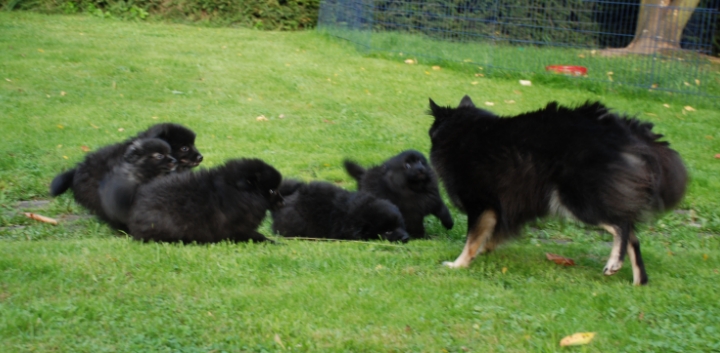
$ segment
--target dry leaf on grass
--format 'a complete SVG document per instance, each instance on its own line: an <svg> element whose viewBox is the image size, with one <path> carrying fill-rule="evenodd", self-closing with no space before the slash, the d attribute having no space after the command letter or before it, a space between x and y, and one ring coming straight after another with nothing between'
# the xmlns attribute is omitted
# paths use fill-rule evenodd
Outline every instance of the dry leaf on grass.
<svg viewBox="0 0 720 353"><path fill-rule="evenodd" d="M279 335L277 334L275 334L274 337L274 341L284 349L285 349L285 347L281 340Z"/></svg>
<svg viewBox="0 0 720 353"><path fill-rule="evenodd" d="M417 61L413 59L407 59L404 61L406 64L410 64L410 65L418 63L417 62Z"/></svg>
<svg viewBox="0 0 720 353"><path fill-rule="evenodd" d="M716 159L720 159L720 154L717 154L713 157Z"/></svg>
<svg viewBox="0 0 720 353"><path fill-rule="evenodd" d="M476 73L475 76L476 77L484 77L484 74L480 73Z"/></svg>
<svg viewBox="0 0 720 353"><path fill-rule="evenodd" d="M441 70L441 67L439 66L432 66L432 69L435 70Z"/></svg>
<svg viewBox="0 0 720 353"><path fill-rule="evenodd" d="M504 100L505 103L509 104L513 104L516 102L513 100Z"/></svg>
<svg viewBox="0 0 720 353"><path fill-rule="evenodd" d="M59 224L58 223L58 221L52 218L33 213L29 213L27 212L23 214L29 218L38 221L55 225Z"/></svg>
<svg viewBox="0 0 720 353"><path fill-rule="evenodd" d="M268 119L263 115L259 115L261 116L256 117L256 121L268 121Z"/></svg>
<svg viewBox="0 0 720 353"><path fill-rule="evenodd" d="M496 104L493 102L485 102L485 105L489 106L493 106Z"/></svg>
<svg viewBox="0 0 720 353"><path fill-rule="evenodd" d="M670 105L668 104L664 104L662 105L666 108L670 108Z"/></svg>
<svg viewBox="0 0 720 353"><path fill-rule="evenodd" d="M690 111L694 111L696 110L692 107L690 106L686 106L685 105L684 110Z"/></svg>
<svg viewBox="0 0 720 353"><path fill-rule="evenodd" d="M519 80L519 83L524 86L531 86L531 84L532 84L530 80Z"/></svg>
<svg viewBox="0 0 720 353"><path fill-rule="evenodd" d="M83 152L89 152L91 149L87 146L83 145L81 146L80 147Z"/></svg>
<svg viewBox="0 0 720 353"><path fill-rule="evenodd" d="M546 255L547 259L556 263L557 264L567 266L574 266L575 264L574 260L555 254L550 253L546 253Z"/></svg>
<svg viewBox="0 0 720 353"><path fill-rule="evenodd" d="M590 343L593 339L596 333L592 332L584 332L582 333L576 333L570 336L565 336L560 342L560 346L564 347L565 346L584 345Z"/></svg>

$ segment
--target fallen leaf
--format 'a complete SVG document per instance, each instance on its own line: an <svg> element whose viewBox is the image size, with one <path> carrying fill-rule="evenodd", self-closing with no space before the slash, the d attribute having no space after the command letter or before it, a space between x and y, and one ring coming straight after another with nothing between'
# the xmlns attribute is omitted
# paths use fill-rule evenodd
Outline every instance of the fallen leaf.
<svg viewBox="0 0 720 353"><path fill-rule="evenodd" d="M69 159L67 156L63 155L62 158L67 160L68 159Z"/></svg>
<svg viewBox="0 0 720 353"><path fill-rule="evenodd" d="M159 119L158 118L157 116L152 116L151 118L155 120Z"/></svg>
<svg viewBox="0 0 720 353"><path fill-rule="evenodd" d="M611 71L607 72L607 75L611 75L615 74Z"/></svg>
<svg viewBox="0 0 720 353"><path fill-rule="evenodd" d="M703 254L703 260L707 261L709 257L707 254Z"/></svg>
<svg viewBox="0 0 720 353"><path fill-rule="evenodd" d="M268 119L263 115L259 115L261 116L256 117L256 121L268 121Z"/></svg>
<svg viewBox="0 0 720 353"><path fill-rule="evenodd" d="M658 84L655 83L651 85L651 88L654 89L658 87Z"/></svg>
<svg viewBox="0 0 720 353"><path fill-rule="evenodd" d="M120 132L123 132L124 130L124 128L118 128L119 133Z"/></svg>
<svg viewBox="0 0 720 353"><path fill-rule="evenodd" d="M484 77L484 74L480 73L476 73L475 76L476 77Z"/></svg>
<svg viewBox="0 0 720 353"><path fill-rule="evenodd" d="M700 85L700 80L696 79L695 80L696 85L700 86L698 85Z"/></svg>
<svg viewBox="0 0 720 353"><path fill-rule="evenodd" d="M581 333L576 333L570 336L565 336L560 342L560 346L562 347L566 346L583 345L590 343L595 336L595 332L585 332Z"/></svg>
<svg viewBox="0 0 720 353"><path fill-rule="evenodd" d="M84 145L83 145L80 147L82 151L87 152L91 151L90 150L90 148Z"/></svg>
<svg viewBox="0 0 720 353"><path fill-rule="evenodd" d="M716 159L720 159L720 154L717 154L713 157Z"/></svg>
<svg viewBox="0 0 720 353"><path fill-rule="evenodd" d="M670 108L670 105L668 104L664 104L662 105L666 108Z"/></svg>
<svg viewBox="0 0 720 353"><path fill-rule="evenodd" d="M573 266L576 264L575 263L572 259L566 258L562 256L550 253L546 253L546 255L547 259L554 262L559 265L569 266Z"/></svg>
<svg viewBox="0 0 720 353"><path fill-rule="evenodd" d="M694 111L696 110L692 107L690 106L686 106L685 105L684 110L690 111Z"/></svg>
<svg viewBox="0 0 720 353"><path fill-rule="evenodd" d="M58 223L58 221L52 218L33 213L29 213L25 212L24 215L29 218L38 221L55 225L59 224Z"/></svg>
<svg viewBox="0 0 720 353"><path fill-rule="evenodd" d="M581 58L585 58L585 55L583 54L579 54L578 57Z"/></svg>
<svg viewBox="0 0 720 353"><path fill-rule="evenodd" d="M501 271L504 275L507 271L508 270L507 267L503 267Z"/></svg>
<svg viewBox="0 0 720 353"><path fill-rule="evenodd" d="M64 145L60 144L56 147L58 148L62 148L62 146Z"/></svg>
<svg viewBox="0 0 720 353"><path fill-rule="evenodd" d="M284 114L280 114L278 117L279 119L283 119L285 117Z"/></svg>
<svg viewBox="0 0 720 353"><path fill-rule="evenodd" d="M380 265L378 265L374 268L377 270L379 270L383 268L383 266L379 264Z"/></svg>
<svg viewBox="0 0 720 353"><path fill-rule="evenodd" d="M684 82L684 85L687 86L691 86L690 83L686 82Z"/></svg>
<svg viewBox="0 0 720 353"><path fill-rule="evenodd" d="M416 63L416 61L412 59L407 59L404 61L406 64L410 64L411 65Z"/></svg>
<svg viewBox="0 0 720 353"><path fill-rule="evenodd" d="M37 52L44 53L44 50L42 49L36 49L39 51Z"/></svg>
<svg viewBox="0 0 720 353"><path fill-rule="evenodd" d="M472 85L476 85L480 82L476 81L471 82Z"/></svg>
<svg viewBox="0 0 720 353"><path fill-rule="evenodd" d="M4 79L8 82L12 82L12 80L8 78L6 78Z"/></svg>
<svg viewBox="0 0 720 353"><path fill-rule="evenodd" d="M513 104L516 102L513 100L504 100L505 103L509 104Z"/></svg>
<svg viewBox="0 0 720 353"><path fill-rule="evenodd" d="M431 72L425 71L423 72L427 75L431 74L429 73Z"/></svg>
<svg viewBox="0 0 720 353"><path fill-rule="evenodd" d="M441 67L439 66L432 66L432 69L435 70L441 70Z"/></svg>
<svg viewBox="0 0 720 353"><path fill-rule="evenodd" d="M274 337L274 341L284 349L285 349L285 347L281 340L279 335L277 334L275 334Z"/></svg>
<svg viewBox="0 0 720 353"><path fill-rule="evenodd" d="M64 129L64 126L60 124L59 124L56 126L60 129Z"/></svg>
<svg viewBox="0 0 720 353"><path fill-rule="evenodd" d="M61 91L60 94L61 96L65 96L66 94L66 92L65 91Z"/></svg>
<svg viewBox="0 0 720 353"><path fill-rule="evenodd" d="M524 86L531 86L531 81L527 80L519 80L519 83Z"/></svg>
<svg viewBox="0 0 720 353"><path fill-rule="evenodd" d="M493 102L485 102L485 105L489 106L493 106L496 104Z"/></svg>

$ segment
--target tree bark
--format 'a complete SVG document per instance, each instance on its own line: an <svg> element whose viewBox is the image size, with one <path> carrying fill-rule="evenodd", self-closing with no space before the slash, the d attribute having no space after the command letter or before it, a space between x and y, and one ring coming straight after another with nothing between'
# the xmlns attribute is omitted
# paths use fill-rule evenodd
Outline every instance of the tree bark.
<svg viewBox="0 0 720 353"><path fill-rule="evenodd" d="M698 4L700 0L642 0L635 35L633 40L627 47L610 49L604 50L608 54L623 54L627 53L648 54L652 54L662 50L679 50L681 37L684 29Z"/></svg>

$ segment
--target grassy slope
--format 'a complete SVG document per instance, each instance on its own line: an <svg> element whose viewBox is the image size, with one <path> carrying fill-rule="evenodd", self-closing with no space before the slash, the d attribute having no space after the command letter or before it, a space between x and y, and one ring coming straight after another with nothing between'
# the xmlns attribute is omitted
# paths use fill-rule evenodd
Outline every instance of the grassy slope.
<svg viewBox="0 0 720 353"><path fill-rule="evenodd" d="M581 351L717 351L720 278L720 213L715 209L720 171L719 112L703 109L684 113L676 102L669 109L654 101L537 86L521 87L516 82L478 78L466 73L362 57L346 44L311 33L279 33L107 21L84 17L55 17L18 13L0 13L0 178L1 229L0 238L0 336L5 351L281 351L423 351L531 352L557 351L559 338L577 331L598 331L596 340ZM17 215L16 201L47 198L47 186L54 174L82 159L82 145L93 149L127 137L157 121L175 121L194 128L208 167L240 155L264 158L287 176L327 180L353 187L341 167L342 158L350 156L365 164L375 163L406 148L429 151L427 97L441 104L455 104L467 93L478 103L494 102L493 111L508 115L539 108L552 98L568 105L592 98L656 123L685 158L693 178L683 209L694 209L701 228L688 226L691 216L672 213L640 232L652 285L640 289L630 286L631 272L628 267L612 278L599 274L609 251L606 234L556 222L536 223L528 236L476 261L468 270L453 271L440 267L440 261L453 259L461 250L465 218L455 210L457 227L447 233L434 218L428 220L429 231L439 237L406 245L290 242L282 246L220 244L206 247L141 244L114 237L108 228L88 218L54 227L30 222ZM39 212L59 218L86 213L64 195ZM544 259L544 251L575 258L577 267L561 268ZM267 221L260 231L269 233Z"/></svg>

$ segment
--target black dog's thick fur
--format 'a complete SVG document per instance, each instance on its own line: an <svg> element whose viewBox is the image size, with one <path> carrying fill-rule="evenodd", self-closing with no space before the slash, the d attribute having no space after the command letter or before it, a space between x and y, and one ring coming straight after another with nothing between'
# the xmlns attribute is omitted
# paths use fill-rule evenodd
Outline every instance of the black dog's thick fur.
<svg viewBox="0 0 720 353"><path fill-rule="evenodd" d="M432 214L439 218L446 229L451 229L453 225L453 219L448 209L442 200L439 192L437 177L423 154L415 150L407 150L387 160L381 165L366 169L351 160L344 160L344 166L347 171L358 183L358 190L370 193L380 198L388 200L398 207L403 217L407 231L411 238L423 238L425 234L423 220L425 216Z"/></svg>
<svg viewBox="0 0 720 353"><path fill-rule="evenodd" d="M267 210L277 207L283 202L277 190L281 182L281 174L273 167L258 159L229 160L225 165L197 172L175 173L143 185L138 189L128 224L130 233L134 239L148 241L213 243L225 240L237 242L250 240L261 242L269 239L255 230L266 216Z"/></svg>
<svg viewBox="0 0 720 353"><path fill-rule="evenodd" d="M171 155L179 162L176 171L184 171L199 165L203 158L194 145L195 133L191 130L181 125L172 123L162 123L153 126L138 135L123 142L109 145L87 155L84 160L74 168L57 175L51 182L50 191L50 196L58 196L71 187L76 202L94 213L103 221L112 222L102 209L98 190L100 183L113 168L122 163L125 152L134 141L144 138L157 138L163 140L169 144L172 150Z"/></svg>
<svg viewBox="0 0 720 353"><path fill-rule="evenodd" d="M379 199L368 193L362 192L353 193L326 182L311 182L306 184L295 180L288 180L283 182L279 192L285 197L284 206L272 212L273 222L272 228L274 232L287 237L305 237L350 240L373 240L382 239L405 242L409 239L401 214L396 206L386 200Z"/></svg>
<svg viewBox="0 0 720 353"><path fill-rule="evenodd" d="M455 262L445 264L454 267L466 267L476 254L491 250L500 242L516 234L525 222L550 214L565 215L591 225L601 225L615 236L613 252L604 271L607 276L620 269L626 250L633 262L634 283L638 285L648 283L640 252L639 242L634 233L634 225L649 215L673 208L682 200L687 182L687 173L679 155L664 142L657 140L662 136L651 132L652 124L613 114L601 103L587 103L576 108L565 108L553 102L543 109L507 118L500 118L492 113L475 107L467 95L457 108L439 107L430 99L430 110L435 120L429 131L432 143L430 157L454 204L468 214L468 237L465 250Z"/></svg>
<svg viewBox="0 0 720 353"><path fill-rule="evenodd" d="M176 168L176 161L170 154L172 149L168 143L160 139L152 138L135 140L129 147L124 155L122 163L114 167L112 171L108 172L99 185L99 195L103 211L113 227L127 232L127 222L136 191L139 185L144 184L155 178L169 173Z"/></svg>

